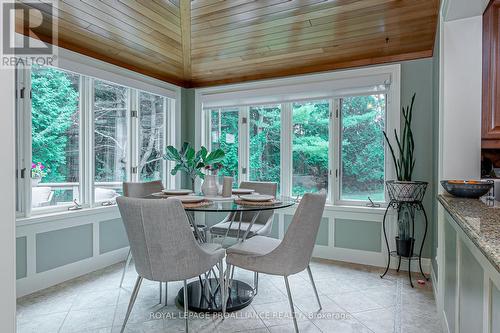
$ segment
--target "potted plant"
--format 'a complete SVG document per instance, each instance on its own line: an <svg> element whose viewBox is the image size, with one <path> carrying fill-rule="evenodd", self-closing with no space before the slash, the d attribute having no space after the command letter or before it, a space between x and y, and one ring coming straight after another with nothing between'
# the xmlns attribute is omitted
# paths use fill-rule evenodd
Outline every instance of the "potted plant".
<svg viewBox="0 0 500 333"><path fill-rule="evenodd" d="M211 167L216 164L221 164L225 156L224 150L218 149L209 153L206 147L201 147L199 151L196 152L189 142L184 142L180 150L177 150L174 146L169 146L166 148L166 152L163 159L175 162L176 164L170 173L175 176L179 170L184 171L189 177L191 181L191 189L195 191L195 181L197 177L204 179L206 175L201 171L207 167Z"/></svg>
<svg viewBox="0 0 500 333"><path fill-rule="evenodd" d="M31 179L32 187L36 187L39 184L43 177L47 175L46 167L40 162L36 162L38 163L32 163L31 172Z"/></svg>
<svg viewBox="0 0 500 333"><path fill-rule="evenodd" d="M411 256L414 242L414 238L410 237L409 229L410 217L408 212L404 204L419 203L423 200L428 182L419 181L413 181L412 177L415 165L414 149L415 145L412 129L411 127L412 123L413 110L416 94L414 94L410 105L402 108L402 113L404 120L404 125L401 138L394 128L394 134L397 147L397 155L385 131L383 133L391 153L396 173L397 180L390 180L386 181L387 189L391 204L396 203L398 207L398 237L396 237L397 253L402 256L407 257Z"/></svg>

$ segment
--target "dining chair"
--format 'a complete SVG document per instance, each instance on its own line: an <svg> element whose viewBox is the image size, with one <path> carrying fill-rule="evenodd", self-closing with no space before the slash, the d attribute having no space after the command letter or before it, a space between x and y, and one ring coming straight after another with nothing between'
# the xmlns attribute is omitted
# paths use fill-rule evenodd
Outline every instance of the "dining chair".
<svg viewBox="0 0 500 333"><path fill-rule="evenodd" d="M273 238L262 236L256 236L252 238L238 243L228 248L227 253L226 283L225 288L230 288L230 272L232 265L251 271L274 275L279 275L284 277L295 330L298 333L298 328L289 284L288 277L307 269L308 273L320 310L322 307L309 264L323 213L326 199L326 193L306 193L302 198L298 206L288 229L281 241Z"/></svg>
<svg viewBox="0 0 500 333"><path fill-rule="evenodd" d="M123 192L124 196L128 197L141 198L152 194L153 193L160 192L163 188L163 184L161 180L155 180L157 181L143 182L123 182ZM121 278L119 286L121 289L123 282L124 278L127 268L130 264L132 257L130 248L126 260L125 265L123 269ZM161 282L159 287L160 293L160 303L162 303L162 286ZM165 303L167 299L167 293L165 297ZM165 286L166 294L167 292L167 286Z"/></svg>
<svg viewBox="0 0 500 333"><path fill-rule="evenodd" d="M224 294L225 290L222 271L225 249L218 248L209 243L200 244L194 237L185 211L180 201L176 199L143 199L123 197L118 197L117 202L128 237L138 276L129 303L121 331L123 332L133 307L143 279L161 282L177 281L184 280L184 296L183 301L184 305L185 331L188 332L188 311L187 280L201 275L212 269L215 265L219 265L220 272L219 276L221 289L221 300L225 300Z"/></svg>
<svg viewBox="0 0 500 333"><path fill-rule="evenodd" d="M210 236L214 235L220 237L224 237L239 238L244 236L246 231L246 238L250 238L256 235L265 236L269 236L272 230L272 226L274 219L274 210L265 210L267 211L253 212L236 212L228 214L224 219L224 220L214 225L210 229ZM250 189L255 191L256 193L270 195L276 197L278 186L276 182L243 181L240 184L239 188L244 189ZM258 292L258 272L254 272L254 291L256 295ZM255 221L251 222L255 217Z"/></svg>
<svg viewBox="0 0 500 333"><path fill-rule="evenodd" d="M243 213L231 213L226 216L224 220L210 227L210 235L225 236L235 238L242 237L244 233L250 225L253 217L255 216L255 212L247 212ZM274 215L274 211L272 210L260 212L252 227L248 233L247 238L257 235L268 236L271 232ZM245 181L240 183L240 188L245 189L251 189L260 194L265 194L275 196L277 195L277 183L273 182L265 182Z"/></svg>

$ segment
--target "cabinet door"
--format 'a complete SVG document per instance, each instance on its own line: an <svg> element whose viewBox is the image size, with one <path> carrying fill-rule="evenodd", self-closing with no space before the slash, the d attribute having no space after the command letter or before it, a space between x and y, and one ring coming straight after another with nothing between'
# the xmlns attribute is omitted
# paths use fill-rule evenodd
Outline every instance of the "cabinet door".
<svg viewBox="0 0 500 333"><path fill-rule="evenodd" d="M500 97L500 64L500 23L499 19L500 9L500 0L495 0L490 3L483 16L483 89L482 112L482 148L500 148Z"/></svg>

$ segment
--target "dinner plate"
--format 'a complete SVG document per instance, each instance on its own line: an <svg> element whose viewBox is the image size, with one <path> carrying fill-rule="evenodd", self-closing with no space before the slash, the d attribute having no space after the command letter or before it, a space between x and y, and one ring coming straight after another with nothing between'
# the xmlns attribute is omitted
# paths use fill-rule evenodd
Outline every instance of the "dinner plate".
<svg viewBox="0 0 500 333"><path fill-rule="evenodd" d="M239 197L243 200L255 202L271 201L270 200L274 199L274 196L269 195L255 194L251 194L247 195L242 195Z"/></svg>
<svg viewBox="0 0 500 333"><path fill-rule="evenodd" d="M181 196L183 195L179 196L173 196L169 198L178 199L184 203L197 203L202 201L206 199L202 196L188 195Z"/></svg>
<svg viewBox="0 0 500 333"><path fill-rule="evenodd" d="M234 194L240 195L245 194L251 194L255 192L255 190L251 189L237 188L239 189L233 189L232 192Z"/></svg>
<svg viewBox="0 0 500 333"><path fill-rule="evenodd" d="M187 195L192 193L192 190L186 189L166 189L162 190L163 193L169 195Z"/></svg>

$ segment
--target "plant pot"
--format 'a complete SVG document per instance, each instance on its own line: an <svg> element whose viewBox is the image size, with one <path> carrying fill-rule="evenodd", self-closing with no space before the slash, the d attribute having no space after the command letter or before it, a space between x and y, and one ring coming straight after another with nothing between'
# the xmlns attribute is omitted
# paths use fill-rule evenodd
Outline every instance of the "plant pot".
<svg viewBox="0 0 500 333"><path fill-rule="evenodd" d="M390 180L386 182L387 190L391 201L406 202L421 202L425 194L428 182L418 181L404 181Z"/></svg>
<svg viewBox="0 0 500 333"><path fill-rule="evenodd" d="M41 178L31 178L31 183L32 187L34 187L38 186L41 181Z"/></svg>
<svg viewBox="0 0 500 333"><path fill-rule="evenodd" d="M405 240L400 239L398 236L395 237L396 241L396 251L398 255L404 257L408 257L412 256L413 249L415 240L414 238L410 238Z"/></svg>
<svg viewBox="0 0 500 333"><path fill-rule="evenodd" d="M206 175L201 188L202 192L205 196L217 196L219 188L217 183L217 179L215 175Z"/></svg>

